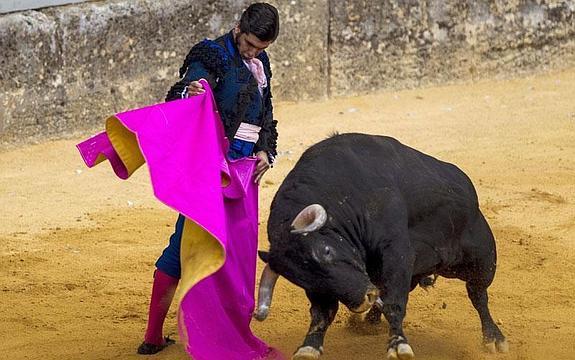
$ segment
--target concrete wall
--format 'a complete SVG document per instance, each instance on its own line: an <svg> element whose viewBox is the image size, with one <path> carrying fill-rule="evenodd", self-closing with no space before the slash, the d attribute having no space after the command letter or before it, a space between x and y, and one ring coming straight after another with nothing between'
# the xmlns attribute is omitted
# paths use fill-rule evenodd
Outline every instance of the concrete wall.
<svg viewBox="0 0 575 360"><path fill-rule="evenodd" d="M386 89L392 89L536 71L575 65L575 0L556 1L444 0L270 0L281 10L281 35L270 50L274 75L273 90L276 100L306 100ZM189 48L204 37L214 38L231 28L241 12L251 2L243 0L113 0L87 3L0 15L0 144L57 137L102 126L102 121L107 115L135 107L162 101L168 88L177 80L177 72Z"/></svg>

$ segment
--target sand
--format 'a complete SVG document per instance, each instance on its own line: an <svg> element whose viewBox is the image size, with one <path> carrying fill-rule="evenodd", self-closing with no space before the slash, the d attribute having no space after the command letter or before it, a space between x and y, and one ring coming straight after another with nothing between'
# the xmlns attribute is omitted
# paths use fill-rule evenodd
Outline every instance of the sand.
<svg viewBox="0 0 575 360"><path fill-rule="evenodd" d="M411 294L404 328L418 359L575 359L575 69L570 70L511 80L501 80L336 99L310 103L277 103L275 109L280 131L278 162L261 183L260 248L267 248L265 228L271 198L304 149L335 131L391 135L404 143L443 160L455 163L469 175L478 190L480 205L496 236L499 258L497 275L490 289L491 312L510 342L510 352L505 355L486 355L481 348L480 322L466 295L463 282L440 278L432 290L415 289ZM172 230L177 215L153 198L145 168L126 181L115 178L107 163L87 170L74 147L81 137L0 151L0 359L143 359L134 353L144 333L154 264ZM309 325L308 303L302 290L280 278L268 321L252 324L256 334L289 355L301 344ZM353 325L350 312L342 307L326 338L323 359L384 359L386 348L387 326L365 329ZM188 359L180 342L150 359ZM178 339L174 305L164 327Z"/></svg>

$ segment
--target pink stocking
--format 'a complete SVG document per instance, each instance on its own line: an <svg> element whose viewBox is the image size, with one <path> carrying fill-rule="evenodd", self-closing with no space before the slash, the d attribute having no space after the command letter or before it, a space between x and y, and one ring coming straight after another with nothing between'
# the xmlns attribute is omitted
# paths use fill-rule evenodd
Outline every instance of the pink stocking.
<svg viewBox="0 0 575 360"><path fill-rule="evenodd" d="M148 323L144 341L149 344L160 345L164 344L163 331L163 324L176 290L179 280L157 269L154 274L154 279L149 311Z"/></svg>

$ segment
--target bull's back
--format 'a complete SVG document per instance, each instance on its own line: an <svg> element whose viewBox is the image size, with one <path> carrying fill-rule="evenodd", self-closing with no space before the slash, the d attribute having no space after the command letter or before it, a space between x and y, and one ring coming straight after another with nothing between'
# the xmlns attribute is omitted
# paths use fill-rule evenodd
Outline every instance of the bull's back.
<svg viewBox="0 0 575 360"><path fill-rule="evenodd" d="M342 199L347 199L357 206L373 202L374 194L380 189L385 189L386 193L391 192L401 197L405 203L410 220L424 219L426 213L433 213L438 207L449 206L452 212L460 213L464 217L472 216L478 209L477 198L474 188L467 176L454 165L441 161L407 146L390 137L364 134L350 133L333 136L314 145L306 150L282 183L271 205L270 224L274 227L281 223L286 223L302 208L312 203L321 203L334 211Z"/></svg>
<svg viewBox="0 0 575 360"><path fill-rule="evenodd" d="M318 176L322 177L323 183L339 186L369 187L376 186L390 186L399 188L403 192L419 191L433 187L449 187L454 188L462 195L469 195L472 199L476 196L472 185L468 177L455 165L441 161L403 144L391 137L353 133L332 136L314 145L304 152L302 156L286 179L294 180Z"/></svg>

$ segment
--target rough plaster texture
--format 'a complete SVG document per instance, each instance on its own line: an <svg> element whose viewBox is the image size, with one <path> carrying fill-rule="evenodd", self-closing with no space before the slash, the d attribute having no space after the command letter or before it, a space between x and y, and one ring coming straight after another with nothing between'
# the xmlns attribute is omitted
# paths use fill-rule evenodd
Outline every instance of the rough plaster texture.
<svg viewBox="0 0 575 360"><path fill-rule="evenodd" d="M495 0L269 0L281 10L281 30L279 40L269 49L274 76L272 84L275 98L281 100L300 100L321 99L331 95L344 95L498 76L508 76L575 64L575 0L552 1L536 0L507 1ZM49 137L56 137L101 126L105 116L131 108L162 101L168 88L177 80L177 72L190 46L205 37L214 38L229 30L250 1L244 0L111 0L0 15L0 145Z"/></svg>
<svg viewBox="0 0 575 360"><path fill-rule="evenodd" d="M330 92L335 95L346 94L353 78L353 88L362 93L379 89L395 89L497 76L515 75L536 70L545 70L550 67L569 66L575 64L575 1L514 0L510 1L490 0L345 0L330 2Z"/></svg>
<svg viewBox="0 0 575 360"><path fill-rule="evenodd" d="M106 116L131 108L163 101L169 87L178 80L178 70L191 46L204 38L214 38L230 30L238 20L242 10L249 5L250 1L130 0L117 1L104 1L9 14L0 17L0 117L0 143L8 143L60 136L101 126ZM326 96L327 22L327 1L292 1L281 5L282 15L281 36L270 50L274 75L272 91L279 99L315 99ZM302 77L310 83L302 87Z"/></svg>

